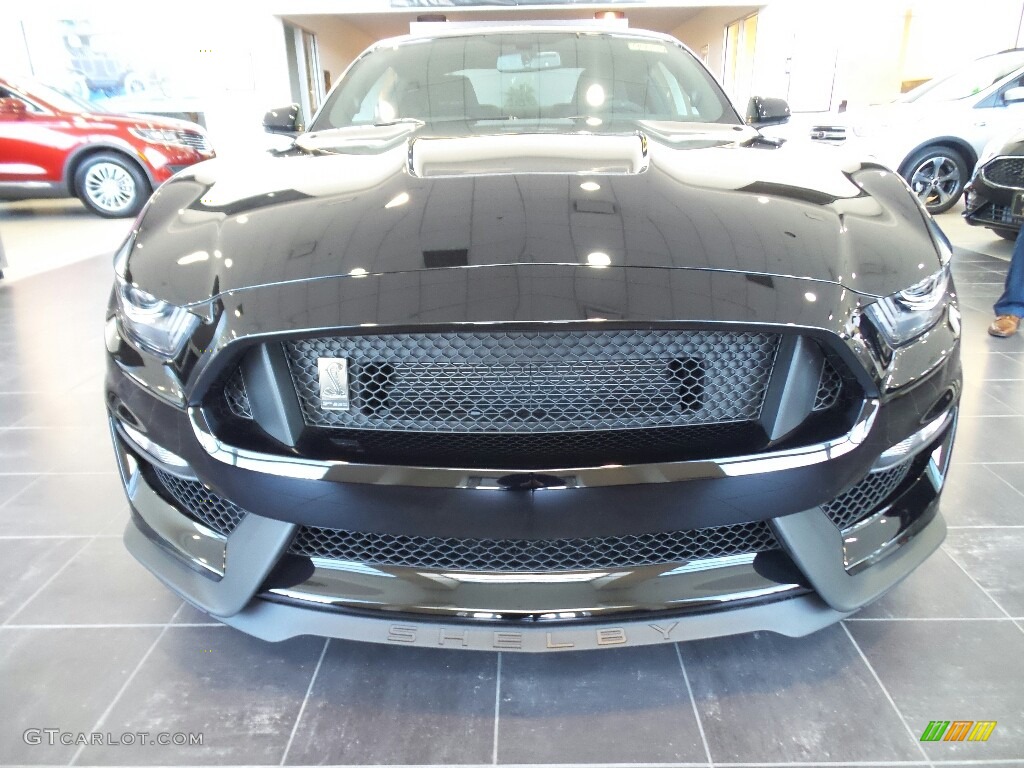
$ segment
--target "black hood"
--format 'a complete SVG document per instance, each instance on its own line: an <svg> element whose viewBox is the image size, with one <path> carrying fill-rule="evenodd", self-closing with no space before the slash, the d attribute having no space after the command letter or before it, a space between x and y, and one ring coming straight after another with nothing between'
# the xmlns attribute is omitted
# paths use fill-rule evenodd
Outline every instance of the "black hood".
<svg viewBox="0 0 1024 768"><path fill-rule="evenodd" d="M304 150L258 156L243 163L212 159L176 176L156 193L141 224L128 265L129 279L164 299L184 306L239 289L327 277L520 264L554 264L670 268L793 277L836 284L866 295L889 295L933 273L941 264L922 212L897 175L875 164L852 162L836 147L775 146L740 126L699 126L699 131L679 132L660 124L640 124L618 135L510 134L437 137L410 125L333 132L303 137Z"/></svg>

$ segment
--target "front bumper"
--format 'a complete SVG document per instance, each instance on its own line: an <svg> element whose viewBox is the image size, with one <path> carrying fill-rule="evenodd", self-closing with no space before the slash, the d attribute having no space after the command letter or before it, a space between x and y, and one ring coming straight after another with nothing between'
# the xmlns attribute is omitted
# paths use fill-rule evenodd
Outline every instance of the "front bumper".
<svg viewBox="0 0 1024 768"><path fill-rule="evenodd" d="M955 404L916 450L919 476L881 510L843 533L818 506L767 521L783 551L700 560L679 566L646 566L537 575L483 574L319 561L299 564L287 551L299 524L250 513L226 537L208 528L168 501L147 466L191 476L191 470L165 463L164 457L112 415L111 424L119 465L133 512L124 537L129 551L151 572L190 603L227 624L270 641L306 634L396 644L488 650L549 651L638 645L764 630L792 636L806 635L844 617L883 594L913 570L940 545L946 531L937 506L955 427ZM662 484L687 506L701 483L686 480ZM485 494L510 497L573 496L584 489ZM765 464L759 480L780 485L787 470L773 472ZM738 477L717 479L724 491ZM833 458L812 468L827 473ZM320 486L329 480L291 481Z"/></svg>
<svg viewBox="0 0 1024 768"><path fill-rule="evenodd" d="M823 443L729 459L558 470L559 487L496 489L490 471L363 465L239 451L212 435L197 397L186 394L197 378L177 379L173 369L131 351L112 320L108 325L107 401L118 461L133 513L124 538L131 553L173 591L219 620L270 641L307 634L386 643L489 650L550 651L635 645L764 630L795 636L808 634L851 613L891 589L939 546L945 530L937 505L955 430L959 389L958 326L951 317L891 359L848 433ZM541 542L581 537L640 537L754 524L769 529L774 547L666 563L513 573L296 556L293 543L306 526L364 532L372 536L440 537ZM219 533L170 496L157 471L199 486L245 511L238 525ZM825 508L833 499L853 492L894 461L907 469L896 490L850 525L839 525Z"/></svg>
<svg viewBox="0 0 1024 768"><path fill-rule="evenodd" d="M965 189L965 209L963 216L968 224L1010 232L1018 232L1024 222L1024 218L1013 213L1014 200L1019 194L1024 193L1024 188L1016 188L989 183L982 173L977 173Z"/></svg>

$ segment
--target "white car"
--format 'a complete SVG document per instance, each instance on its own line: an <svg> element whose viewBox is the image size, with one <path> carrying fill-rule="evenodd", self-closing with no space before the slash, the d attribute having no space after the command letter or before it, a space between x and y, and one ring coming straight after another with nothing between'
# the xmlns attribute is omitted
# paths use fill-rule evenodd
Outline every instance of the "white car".
<svg viewBox="0 0 1024 768"><path fill-rule="evenodd" d="M1024 125L1024 49L1013 49L983 57L947 76L930 80L890 103L845 112L827 123L819 119L810 128L810 139L816 143L844 145L862 155L870 155L901 174L931 213L941 213L952 207L959 199L983 148L993 136ZM792 138L799 128L792 126L762 131L769 135Z"/></svg>

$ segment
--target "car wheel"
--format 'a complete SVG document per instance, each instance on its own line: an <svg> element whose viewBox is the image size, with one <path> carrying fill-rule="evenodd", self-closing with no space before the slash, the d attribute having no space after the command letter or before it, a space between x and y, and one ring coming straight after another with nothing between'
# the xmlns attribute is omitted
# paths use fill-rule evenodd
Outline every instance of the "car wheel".
<svg viewBox="0 0 1024 768"><path fill-rule="evenodd" d="M904 165L905 172L902 174L912 189L931 214L938 214L949 210L960 198L970 170L962 155L955 150L942 146L925 147L911 157Z"/></svg>
<svg viewBox="0 0 1024 768"><path fill-rule="evenodd" d="M129 72L125 77L123 86L125 94L138 94L147 91L147 83L135 72Z"/></svg>
<svg viewBox="0 0 1024 768"><path fill-rule="evenodd" d="M1018 231L1006 229L992 228L992 231L1000 237L1010 241L1016 241L1018 235Z"/></svg>
<svg viewBox="0 0 1024 768"><path fill-rule="evenodd" d="M149 195L149 185L142 171L127 157L114 153L99 153L89 157L81 163L75 174L75 188L77 195L93 212L105 217L114 218L135 216L141 209Z"/></svg>

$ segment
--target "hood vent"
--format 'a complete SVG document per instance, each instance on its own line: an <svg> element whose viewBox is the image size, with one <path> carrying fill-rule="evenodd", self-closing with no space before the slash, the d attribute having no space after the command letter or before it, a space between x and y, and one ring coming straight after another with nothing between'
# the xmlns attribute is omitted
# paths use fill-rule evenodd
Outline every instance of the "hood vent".
<svg viewBox="0 0 1024 768"><path fill-rule="evenodd" d="M637 174L646 170L648 162L646 137L640 135L610 136L582 134L516 134L450 138L424 138L413 140L410 151L409 170L412 175L420 177L538 173L578 173Z"/></svg>

